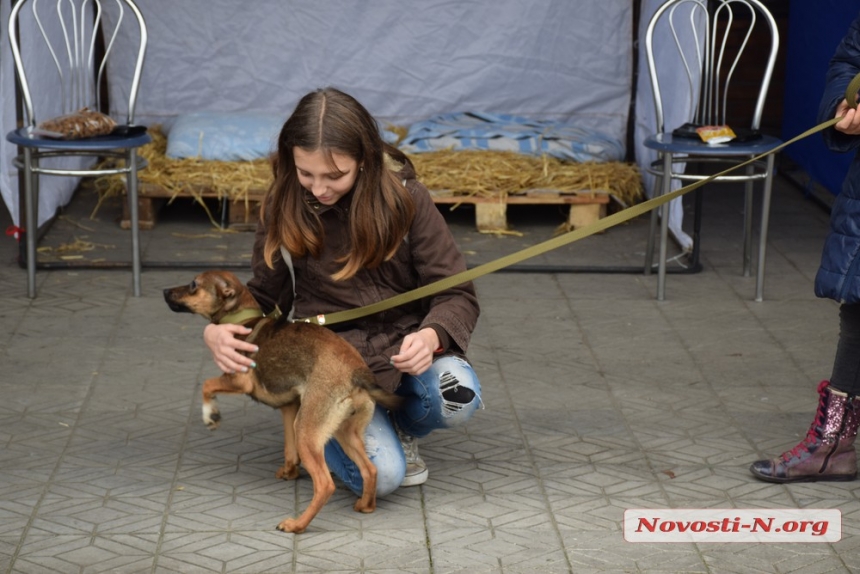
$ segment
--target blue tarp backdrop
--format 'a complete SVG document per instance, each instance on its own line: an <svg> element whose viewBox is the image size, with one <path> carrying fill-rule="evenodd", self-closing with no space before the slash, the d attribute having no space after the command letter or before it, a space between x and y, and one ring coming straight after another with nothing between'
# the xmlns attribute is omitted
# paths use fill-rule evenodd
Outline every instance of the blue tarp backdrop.
<svg viewBox="0 0 860 574"><path fill-rule="evenodd" d="M828 63L841 39L860 10L860 0L791 0L786 58L786 67L784 101L783 138L787 140L817 124L817 114ZM813 136L791 145L783 152L802 167L812 179L822 185L834 194L838 194L853 154L836 154L826 148L821 137Z"/></svg>

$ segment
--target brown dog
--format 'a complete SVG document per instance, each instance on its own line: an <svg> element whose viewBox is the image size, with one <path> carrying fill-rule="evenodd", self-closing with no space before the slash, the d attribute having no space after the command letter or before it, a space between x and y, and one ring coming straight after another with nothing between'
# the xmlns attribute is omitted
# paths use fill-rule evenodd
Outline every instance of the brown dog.
<svg viewBox="0 0 860 574"><path fill-rule="evenodd" d="M298 519L286 519L277 526L282 531L298 533L303 531L336 489L324 457L324 445L334 436L359 470L363 480L363 494L353 507L355 511L368 513L374 511L376 504L376 469L365 452L364 435L377 401L388 408L397 408L400 399L376 386L374 376L356 349L332 331L312 323L292 323L283 318L264 318L255 299L234 274L226 271L209 271L200 274L188 285L164 290L165 301L173 311L196 313L215 323L228 322L242 323L253 331L244 339L258 346L259 350L253 357L257 366L247 373L225 374L205 381L203 385L203 421L213 430L220 424L220 415L215 395L221 393L244 394L281 411L284 423L285 463L276 473L277 478L296 479L300 460L312 478L314 493L311 503Z"/></svg>

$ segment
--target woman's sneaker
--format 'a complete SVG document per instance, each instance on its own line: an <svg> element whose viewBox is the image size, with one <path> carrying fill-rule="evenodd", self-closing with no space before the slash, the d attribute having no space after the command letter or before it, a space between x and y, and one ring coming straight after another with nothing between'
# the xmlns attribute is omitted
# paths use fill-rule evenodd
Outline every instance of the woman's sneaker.
<svg viewBox="0 0 860 574"><path fill-rule="evenodd" d="M427 466L418 453L417 442L415 438L405 433L395 426L400 441L406 458L406 474L400 486L415 486L425 483L429 475Z"/></svg>

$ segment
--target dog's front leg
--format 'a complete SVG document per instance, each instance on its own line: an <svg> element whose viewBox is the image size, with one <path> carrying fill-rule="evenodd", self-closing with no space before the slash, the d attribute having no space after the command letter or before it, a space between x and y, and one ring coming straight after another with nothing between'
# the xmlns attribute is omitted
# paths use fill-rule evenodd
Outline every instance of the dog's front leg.
<svg viewBox="0 0 860 574"><path fill-rule="evenodd" d="M287 405L280 407L283 420L284 430L284 465L276 472L276 477L280 479L290 480L298 478L299 474L299 457L297 449L295 427L295 421L300 402L296 401Z"/></svg>
<svg viewBox="0 0 860 574"><path fill-rule="evenodd" d="M248 377L248 375L234 375L222 374L220 377L208 379L204 382L202 392L202 413L204 422L210 430L214 430L218 428L221 418L217 400L215 395L223 393L230 394L248 394L253 387L253 383Z"/></svg>

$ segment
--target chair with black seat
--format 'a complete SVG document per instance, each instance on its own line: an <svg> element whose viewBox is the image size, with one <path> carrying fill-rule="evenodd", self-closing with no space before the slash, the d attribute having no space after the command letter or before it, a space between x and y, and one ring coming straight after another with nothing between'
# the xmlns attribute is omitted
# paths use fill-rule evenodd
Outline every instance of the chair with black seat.
<svg viewBox="0 0 860 574"><path fill-rule="evenodd" d="M144 127L134 126L134 113L146 50L147 34L144 18L133 0L57 0L40 4L38 0L18 0L13 6L8 24L9 38L16 70L23 115L23 126L8 133L6 137L22 151L14 161L23 179L24 189L23 238L28 280L28 296L36 297L38 197L40 176L93 177L124 173L131 221L133 293L139 297L141 269L138 204L138 169L145 165L136 150L151 140ZM122 119L111 133L82 139L60 139L43 135L37 127L41 121L70 114L80 109L100 110L102 93L109 90L115 97ZM118 42L134 42L128 63L111 63L110 87L107 79L109 58L114 54ZM54 159L67 156L79 158L73 166ZM126 80L127 86L114 81L114 68L123 70L116 75ZM32 79L41 83L35 94ZM123 25L138 29L125 31Z"/></svg>
<svg viewBox="0 0 860 574"><path fill-rule="evenodd" d="M668 0L657 9L647 26L644 44L656 115L656 133L646 138L643 145L656 151L659 159L651 164L649 171L656 176L658 194L670 193L674 181L686 184L706 178L708 171L718 172L774 149L781 144L781 140L758 131L777 55L779 35L775 20L760 0ZM753 232L753 192L755 182L763 182L755 295L755 301L762 301L768 222L774 173L774 154L717 179L715 183L744 182L744 227L743 276L751 275ZM650 233L646 250L645 273L650 273L653 266L654 235L660 219L657 300L664 300L668 236L669 205L665 204L652 212ZM677 60L684 69L685 82L674 82L672 91L661 89L661 59L655 53L654 37L662 38L677 50ZM694 129L698 126L721 126L728 125L739 137L726 143L707 144ZM694 191L693 244L690 263L698 265L702 211L701 192L709 186ZM690 102L693 114L683 126L664 125L664 111L680 102ZM751 70L757 72L757 78L749 78ZM720 169L701 169L714 164Z"/></svg>

